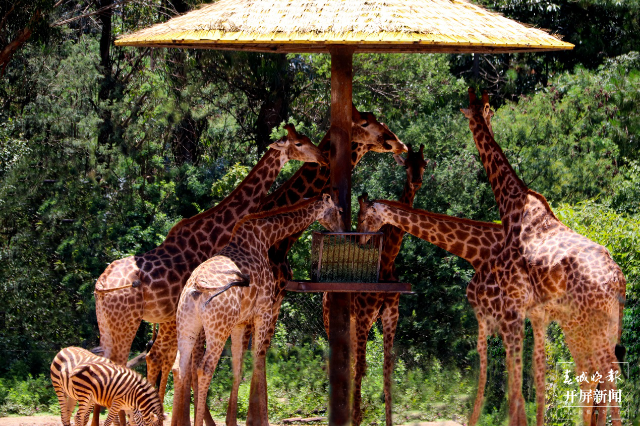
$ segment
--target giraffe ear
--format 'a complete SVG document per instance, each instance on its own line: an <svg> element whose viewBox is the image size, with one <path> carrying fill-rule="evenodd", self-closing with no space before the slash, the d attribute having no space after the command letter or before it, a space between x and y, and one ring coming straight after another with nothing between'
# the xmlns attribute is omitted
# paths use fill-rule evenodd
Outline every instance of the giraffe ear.
<svg viewBox="0 0 640 426"><path fill-rule="evenodd" d="M333 205L332 199L330 194L326 193L322 194L323 203L327 203L331 202Z"/></svg>
<svg viewBox="0 0 640 426"><path fill-rule="evenodd" d="M424 145L421 145L419 151L419 155L420 153L421 157L424 157Z"/></svg>
<svg viewBox="0 0 640 426"><path fill-rule="evenodd" d="M398 165L401 166L405 166L405 158L404 158L398 154L394 154L393 157Z"/></svg>
<svg viewBox="0 0 640 426"><path fill-rule="evenodd" d="M460 110L466 118L471 119L472 117L472 113L470 109L465 108L461 108Z"/></svg>

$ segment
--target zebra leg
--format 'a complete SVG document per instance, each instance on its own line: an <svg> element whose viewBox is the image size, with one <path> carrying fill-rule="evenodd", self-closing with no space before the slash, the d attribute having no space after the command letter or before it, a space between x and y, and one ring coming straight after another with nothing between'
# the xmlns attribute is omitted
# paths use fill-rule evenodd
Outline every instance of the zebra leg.
<svg viewBox="0 0 640 426"><path fill-rule="evenodd" d="M92 400L87 398L79 399L79 407L76 413L75 418L75 426L85 426L88 422L91 410Z"/></svg>
<svg viewBox="0 0 640 426"><path fill-rule="evenodd" d="M116 419L120 413L125 413L121 411L121 404L118 403L114 401L114 402L111 407L108 408L108 415L106 420L105 421L103 426L110 426L112 422ZM125 423L122 423L122 426L126 426L126 420Z"/></svg>

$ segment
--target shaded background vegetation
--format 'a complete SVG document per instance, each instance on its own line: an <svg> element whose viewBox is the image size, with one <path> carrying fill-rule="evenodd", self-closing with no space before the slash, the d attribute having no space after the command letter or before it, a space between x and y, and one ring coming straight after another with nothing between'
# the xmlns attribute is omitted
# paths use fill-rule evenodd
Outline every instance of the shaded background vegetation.
<svg viewBox="0 0 640 426"><path fill-rule="evenodd" d="M114 48L113 41L119 34L159 22L197 5L183 0L140 2L34 0L0 4L0 220L0 415L57 410L45 373L56 350L69 345L96 346L99 340L93 297L94 282L110 261L156 247L176 221L207 209L226 196L257 161L283 122L291 121L318 142L329 127L329 57L325 55L285 55L185 50ZM630 375L623 385L629 418L640 417L640 308L638 301L640 270L640 113L640 55L632 50L640 43L640 6L634 0L481 0L484 5L507 16L562 34L577 47L571 52L478 56L475 69L473 55L357 55L354 59L354 101L360 110L372 111L407 143L424 146L428 165L415 205L435 212L481 220L498 220L498 210L460 107L467 106L466 87L488 87L491 91L496 137L517 172L531 188L545 195L561 219L575 230L606 246L625 272L628 283L623 335ZM399 419L465 418L474 395L478 363L475 347L477 325L464 293L473 271L466 262L409 235L397 261L402 280L413 283L417 295L401 298L401 317L396 338L395 394ZM285 301L269 360L270 412L275 418L326 413L327 386L325 367L326 343L321 323L319 295L290 295ZM366 190L372 198L396 199L402 188L405 173L387 155L368 154L353 175L354 197ZM499 424L506 417L504 355L498 338L493 340L484 424ZM383 419L379 332L375 328L370 337L369 374L364 385L366 422L379 423ZM556 362L570 360L558 327L550 327L547 348L550 388L561 390L553 373ZM211 406L223 415L230 384L228 360L223 361L212 386ZM305 235L290 255L296 276L305 277L310 241ZM549 423L566 424L567 415L550 399ZM528 354L525 367L525 394L528 401L535 400ZM142 350L151 330L147 323L140 331L133 350ZM290 176L298 165L288 164L277 182ZM240 411L246 410L247 384L242 385ZM526 352L530 354L533 339L527 330Z"/></svg>

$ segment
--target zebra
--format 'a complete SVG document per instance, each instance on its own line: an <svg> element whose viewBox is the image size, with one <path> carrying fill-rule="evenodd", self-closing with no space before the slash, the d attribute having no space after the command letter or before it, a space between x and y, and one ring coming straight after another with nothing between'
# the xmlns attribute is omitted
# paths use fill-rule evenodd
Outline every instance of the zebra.
<svg viewBox="0 0 640 426"><path fill-rule="evenodd" d="M95 362L112 363L107 358L101 357L87 350L77 347L67 347L58 352L52 362L50 369L51 380L59 402L61 410L61 418L63 426L70 426L71 415L76 403L76 399L71 389L71 385L70 381L71 373L78 365L88 362Z"/></svg>
<svg viewBox="0 0 640 426"><path fill-rule="evenodd" d="M120 410L133 414L133 419L137 426L162 426L164 421L163 406L160 400L156 389L143 377L130 369L113 363L95 362L89 362L78 365L71 373L70 381L72 390L80 405L76 417L76 426L85 426L93 403L108 407L109 413L103 425L108 426L113 422Z"/></svg>
<svg viewBox="0 0 640 426"><path fill-rule="evenodd" d="M134 424L140 426L161 426L164 419L163 408L157 393L153 386L138 374L125 367L117 365L105 358L99 357L84 349L71 347L64 349L55 357L51 367L52 382L60 403L63 425L70 426L70 417L76 399L80 404L75 420L75 426L84 426L88 422L91 409L94 403L109 407L109 414L104 424L108 426L116 419L117 414L121 409L129 414Z"/></svg>

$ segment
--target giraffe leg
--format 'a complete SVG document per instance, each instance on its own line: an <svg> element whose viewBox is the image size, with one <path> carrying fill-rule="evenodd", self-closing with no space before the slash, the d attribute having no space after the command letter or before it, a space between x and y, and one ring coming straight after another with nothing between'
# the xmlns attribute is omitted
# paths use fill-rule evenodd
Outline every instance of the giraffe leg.
<svg viewBox="0 0 640 426"><path fill-rule="evenodd" d="M394 365L393 343L399 317L399 293L385 298L385 305L381 316L381 320L383 328L384 346L384 382L385 404L385 410L386 426L391 426L393 422L392 415L392 376Z"/></svg>
<svg viewBox="0 0 640 426"><path fill-rule="evenodd" d="M254 365L250 391L249 406L246 424L248 426L257 426L268 425L268 412L266 403L267 399L266 370L265 362L267 347L266 343L270 340L268 333L270 329L271 317L271 310L262 312L254 317L254 332L253 341Z"/></svg>
<svg viewBox="0 0 640 426"><path fill-rule="evenodd" d="M96 296L96 311L100 333L100 345L103 350L103 356L120 365L126 365L132 343L142 320L143 311L142 294L138 289L132 288ZM95 405L92 426L99 426L100 405ZM122 309L121 302L123 298L127 300L133 300L132 304L127 304L127 309Z"/></svg>
<svg viewBox="0 0 640 426"><path fill-rule="evenodd" d="M533 356L534 360L533 364L536 393L536 405L537 403L536 420L537 426L544 426L545 398L545 377L546 365L545 342L546 327L545 326L545 319L534 315L530 315L530 320L532 325L534 336L534 351Z"/></svg>
<svg viewBox="0 0 640 426"><path fill-rule="evenodd" d="M196 342L193 348L191 358L190 371L188 374L190 378L190 384L186 389L192 388L194 396L198 394L198 387L197 370L203 360L205 348L205 336L204 329L202 329L199 334ZM204 421L207 426L215 426L215 422L212 417L207 403L205 403L204 410ZM194 412L200 408L195 403Z"/></svg>
<svg viewBox="0 0 640 426"><path fill-rule="evenodd" d="M279 292L278 296L274 298L273 304L271 308L271 316L269 322L269 326L266 337L266 340L264 344L265 348L265 357L266 355L266 351L270 346L272 337L273 337L277 323L282 302L284 298L285 294L284 290ZM268 407L268 401L267 394L266 391L263 395L263 401L264 407ZM249 338L251 334L245 334L245 338ZM266 389L266 369L265 371L265 391Z"/></svg>
<svg viewBox="0 0 640 426"><path fill-rule="evenodd" d="M603 404L600 408L598 419L598 426L606 424L606 419L607 405L609 405L609 409L611 416L611 422L612 426L622 426L619 400L615 399L611 401L607 398L608 404ZM613 347L609 346L599 358L600 370L608 373L611 369L614 373L620 372L619 365L614 363L617 361ZM607 397L609 398L617 393L617 388L616 383L605 379L604 389L607 393Z"/></svg>
<svg viewBox="0 0 640 426"><path fill-rule="evenodd" d="M367 366L366 361L366 346L368 334L376 319L381 306L376 299L376 305L369 305L366 295L356 295L352 300L350 322L352 327L351 334L351 349L353 357L352 423L359 426L362 421L361 400L361 391L362 381L365 374Z"/></svg>
<svg viewBox="0 0 640 426"><path fill-rule="evenodd" d="M524 398L522 394L522 349L524 330L524 317L518 312L506 313L506 317L515 317L516 319L508 323L501 324L501 334L506 353L506 360L508 375L509 417L509 426L527 426L525 410Z"/></svg>
<svg viewBox="0 0 640 426"><path fill-rule="evenodd" d="M174 382L174 394L173 405L172 426L186 425L190 424L190 406L191 360L195 345L198 341L202 329L202 325L197 317L189 317L190 321L180 321L177 328L178 344L178 351L173 368Z"/></svg>
<svg viewBox="0 0 640 426"><path fill-rule="evenodd" d="M160 324L158 334L155 341L146 357L147 373L147 380L157 387L159 397L163 402L169 374L174 363L177 352L177 333L175 320Z"/></svg>
<svg viewBox="0 0 640 426"><path fill-rule="evenodd" d="M206 404L206 398L213 374L222 352L226 338L222 339L218 338L214 340L207 336L207 348L202 363L197 372L198 378L198 389L196 397L196 408L194 426L202 426L204 421L204 408Z"/></svg>
<svg viewBox="0 0 640 426"><path fill-rule="evenodd" d="M589 404L589 406L583 408L583 422L585 426L593 425L591 422L592 419L591 410L592 399L588 399L590 400L584 402ZM594 383L588 381L580 383L580 388L582 392L589 395L593 395L593 391L595 390L597 385ZM601 417L603 418L598 418L598 425L604 426L606 416ZM581 371L579 372L588 371L590 369L581 367L576 369L576 372Z"/></svg>
<svg viewBox="0 0 640 426"><path fill-rule="evenodd" d="M244 324L233 328L231 335L231 339L232 343L231 347L232 353L232 367L234 380L229 400L226 418L226 426L237 426L237 408L238 392L242 377L242 367L244 354L248 346L250 335L246 336L246 329L251 329L251 327Z"/></svg>
<svg viewBox="0 0 640 426"><path fill-rule="evenodd" d="M476 314L478 325L477 349L480 360L480 368L478 384L478 389L474 405L473 411L469 420L469 426L474 426L478 420L482 409L487 376L487 366L488 362L487 357L487 341L488 333L486 321L480 315Z"/></svg>

